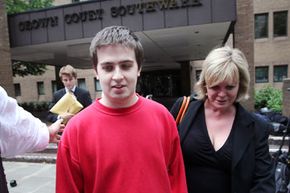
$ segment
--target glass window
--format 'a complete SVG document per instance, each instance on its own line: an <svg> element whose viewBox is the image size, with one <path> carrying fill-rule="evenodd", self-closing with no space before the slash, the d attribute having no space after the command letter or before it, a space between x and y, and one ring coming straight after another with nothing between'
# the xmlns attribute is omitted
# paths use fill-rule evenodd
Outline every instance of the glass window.
<svg viewBox="0 0 290 193"><path fill-rule="evenodd" d="M18 96L21 96L21 88L19 83L15 83L17 84L14 84L14 89L16 98Z"/></svg>
<svg viewBox="0 0 290 193"><path fill-rule="evenodd" d="M102 91L101 86L99 80L98 81L95 77L94 79L95 91Z"/></svg>
<svg viewBox="0 0 290 193"><path fill-rule="evenodd" d="M286 11L281 11L277 12L274 12L274 37L287 36L287 31L288 25L287 27L288 20L287 22L288 18L288 12Z"/></svg>
<svg viewBox="0 0 290 193"><path fill-rule="evenodd" d="M255 14L255 38L267 38L268 36L268 13L264 13L260 14Z"/></svg>
<svg viewBox="0 0 290 193"><path fill-rule="evenodd" d="M52 90L52 94L54 94L57 90L57 82L54 80L51 81Z"/></svg>
<svg viewBox="0 0 290 193"><path fill-rule="evenodd" d="M256 67L255 70L255 82L258 83L264 83L269 81L268 76L269 68L268 66L265 66L261 67Z"/></svg>
<svg viewBox="0 0 290 193"><path fill-rule="evenodd" d="M288 65L280 65L278 66L274 66L274 82L282 82L283 80L284 79L288 77L287 75L288 69Z"/></svg>
<svg viewBox="0 0 290 193"><path fill-rule="evenodd" d="M86 89L86 82L84 78L81 78L77 80L78 84L78 87L85 89Z"/></svg>
<svg viewBox="0 0 290 193"><path fill-rule="evenodd" d="M202 70L196 70L196 81L198 81L200 77L201 71Z"/></svg>
<svg viewBox="0 0 290 193"><path fill-rule="evenodd" d="M144 96L152 94L154 98L163 97L177 97L181 95L180 80L180 72L177 70L163 70L165 71L159 70L161 71L157 71L143 72L142 73L138 80L137 88L136 90L139 94Z"/></svg>
<svg viewBox="0 0 290 193"><path fill-rule="evenodd" d="M41 82L37 82L37 87L38 95L44 95L45 94L44 89L44 83L42 80Z"/></svg>

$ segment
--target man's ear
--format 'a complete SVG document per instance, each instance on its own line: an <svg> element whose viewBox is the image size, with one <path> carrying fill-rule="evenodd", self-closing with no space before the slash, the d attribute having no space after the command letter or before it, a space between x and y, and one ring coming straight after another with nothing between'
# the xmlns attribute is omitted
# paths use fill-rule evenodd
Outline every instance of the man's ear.
<svg viewBox="0 0 290 193"><path fill-rule="evenodd" d="M137 76L139 77L141 73L142 67L140 67L140 70L139 68Z"/></svg>
<svg viewBox="0 0 290 193"><path fill-rule="evenodd" d="M94 69L96 79L99 80L99 77L96 69Z"/></svg>

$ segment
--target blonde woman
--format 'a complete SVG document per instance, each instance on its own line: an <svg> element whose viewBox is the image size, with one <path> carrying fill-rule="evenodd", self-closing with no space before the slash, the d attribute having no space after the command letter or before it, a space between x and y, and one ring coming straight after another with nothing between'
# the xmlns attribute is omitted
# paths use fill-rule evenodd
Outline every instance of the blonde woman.
<svg viewBox="0 0 290 193"><path fill-rule="evenodd" d="M268 128L269 126L259 120L241 106L240 101L248 98L248 92L250 79L247 60L244 55L240 50L227 47L222 47L212 50L204 61L200 79L195 86L195 90L198 100L191 102L185 116L179 126L179 130L185 167L186 171L187 183L189 193L275 193L273 164L269 153L268 140ZM181 99L179 99L172 108L171 112L175 117Z"/></svg>

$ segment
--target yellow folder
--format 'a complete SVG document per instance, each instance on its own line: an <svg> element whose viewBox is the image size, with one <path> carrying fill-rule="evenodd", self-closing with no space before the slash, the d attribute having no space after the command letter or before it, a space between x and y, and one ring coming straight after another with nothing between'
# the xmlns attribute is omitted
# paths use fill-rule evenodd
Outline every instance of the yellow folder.
<svg viewBox="0 0 290 193"><path fill-rule="evenodd" d="M77 100L75 96L71 93L67 92L50 110L50 112L57 114L69 113L74 114L78 113L83 107L83 105L78 101Z"/></svg>

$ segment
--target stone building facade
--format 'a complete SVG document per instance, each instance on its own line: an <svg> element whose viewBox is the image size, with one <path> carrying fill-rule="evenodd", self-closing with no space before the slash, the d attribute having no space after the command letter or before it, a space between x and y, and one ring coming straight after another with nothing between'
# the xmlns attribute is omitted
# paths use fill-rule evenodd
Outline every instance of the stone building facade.
<svg viewBox="0 0 290 193"><path fill-rule="evenodd" d="M174 76L179 76L178 82L181 96L190 94L191 90L189 82L190 74L189 62L194 57L201 58L205 57L210 49L217 45L221 45L224 40L227 39L228 33L233 33L232 22L236 20L236 7L235 0L222 0L223 4L210 0L196 4L200 1L191 1L193 8L166 10L159 10L154 13L138 14L122 18L110 17L110 14L105 15L108 16L102 20L102 24L126 22L138 32L142 35L147 32L167 30L169 31L175 27L174 30L190 26L196 26L197 30L191 31L190 35L197 35L191 41L196 43L199 46L196 53L190 48L189 54L197 56L191 56L191 59L186 58L180 59L185 55L178 48L168 46L164 49L172 48L173 53L181 52L176 58L171 57L175 63L175 72ZM59 41L59 43L78 37L81 43L82 33L87 34L95 33L96 28L93 32L88 32L92 27L90 25L96 26L97 22L83 25L71 25L61 19L66 18L61 16L65 12L64 16L71 15L77 16L77 13L71 14L72 10L81 10L85 8L98 7L103 3L108 14L112 5L119 5L119 1L100 1L100 3L88 1L88 2L66 5L54 9L42 10L38 12L31 12L13 15L9 17L11 36L11 45L13 50L19 50L25 46L29 49L39 42L38 47L47 46L48 41ZM16 97L19 102L29 102L26 100L37 101L44 101L50 99L54 90L53 80L54 73L52 69L42 76L36 76L32 77L31 81L26 81L26 77L14 77L14 84L17 91ZM31 28L27 26L22 29L19 28L19 22L22 24L30 20L35 22L39 22L43 21L41 17L45 17L45 15L49 15L49 19L54 18L57 14L59 19L59 24L57 28L53 26L44 29L40 29L35 26ZM63 49L64 54L69 53L68 55L74 58L75 65L82 65L81 60L76 60L78 55L82 54L81 51L86 52L87 49L81 50L75 46L69 46ZM84 83L94 99L99 94L99 90L95 86L90 86L94 81L85 78L89 77L79 72L80 81ZM50 50L45 53L37 55L39 49L33 49L29 54L22 55L22 58L40 58L50 54ZM206 29L216 29L211 26L220 25L221 22L224 27L223 30L215 32ZM175 41L182 46L183 52L186 52L186 45L180 43L182 36ZM68 62L67 60L62 63L57 60L52 61L57 65L62 65ZM210 38L215 37L216 40L212 41L200 38L208 36ZM184 20L176 19L181 17L185 18L189 22L184 22ZM155 18L157 21L151 22L151 18ZM167 41L161 40L167 44L173 40ZM14 51L14 57L20 57ZM158 32L161 38L165 32L162 33ZM153 1L157 4L163 1ZM141 22L135 23L141 19L145 22ZM163 56L155 55L158 59ZM94 72L90 69L91 76ZM31 91L28 95L26 90ZM124 0L124 4L129 3ZM81 28L86 26L86 30ZM88 46L83 43L83 47ZM164 62L160 60L158 64ZM148 73L148 70L149 64L146 69ZM44 30L50 30L45 33ZM186 31L180 31L182 34ZM167 74L162 76L166 78ZM181 36L178 32L177 36ZM164 0L164 3L169 2ZM168 65L165 68L169 69ZM146 71L144 66L143 71ZM178 1L179 3L185 1ZM242 4L246 3L245 0ZM66 32L61 34L62 31ZM166 60L165 64L168 64Z"/></svg>
<svg viewBox="0 0 290 193"><path fill-rule="evenodd" d="M0 85L5 88L7 92L10 96L14 96L14 92L12 74L11 61L10 52L9 37L7 25L7 16L6 14L4 0L0 0L0 70Z"/></svg>
<svg viewBox="0 0 290 193"><path fill-rule="evenodd" d="M234 34L230 34L227 44L241 49L245 54L248 60L250 66L251 82L250 99L244 104L249 110L253 110L254 98L254 90L257 90L267 85L270 85L280 89L283 87L283 82L274 82L274 66L285 65L289 65L290 61L290 56L287 51L290 49L290 43L289 36L277 38L273 36L273 13L279 11L289 11L290 1L288 0L236 0L237 18L234 29ZM35 101L42 101L51 100L53 89L53 82L55 79L54 67L49 67L49 70L42 76L37 76L29 78L15 77L13 82L16 84L24 84L20 87L32 92L27 93L22 90L22 95L17 97L18 102L27 102L28 100ZM93 99L100 95L100 91L96 88L96 84L94 78L94 72L91 70L79 70L78 75L81 82L85 84L87 88L90 92ZM269 18L268 25L268 38L255 38L255 15L261 13L268 13ZM263 66L268 66L268 82L257 83L256 79L256 68ZM193 85L200 70L201 62L199 61L191 62L191 89ZM43 81L45 91L43 96L39 96L37 93L37 82ZM57 1L56 5L71 3L66 0ZM289 77L290 68L288 67L287 77ZM288 33L290 28L288 24ZM288 14L288 22L289 20L289 12Z"/></svg>
<svg viewBox="0 0 290 193"><path fill-rule="evenodd" d="M254 55L255 67L257 72L264 69L269 77L260 80L256 80L255 85L255 89L259 90L264 87L269 85L277 88L282 89L283 85L283 80L274 76L279 72L275 72L278 68L283 67L285 71L285 78L289 78L290 74L290 53L289 55L290 47L290 39L289 37L290 27L289 23L290 19L290 0L254 0L254 12L255 16L266 17L266 22L268 22L266 31L269 33L263 37L256 37L254 41ZM286 35L278 36L275 37L275 33L274 14L284 12L287 14L287 24Z"/></svg>

